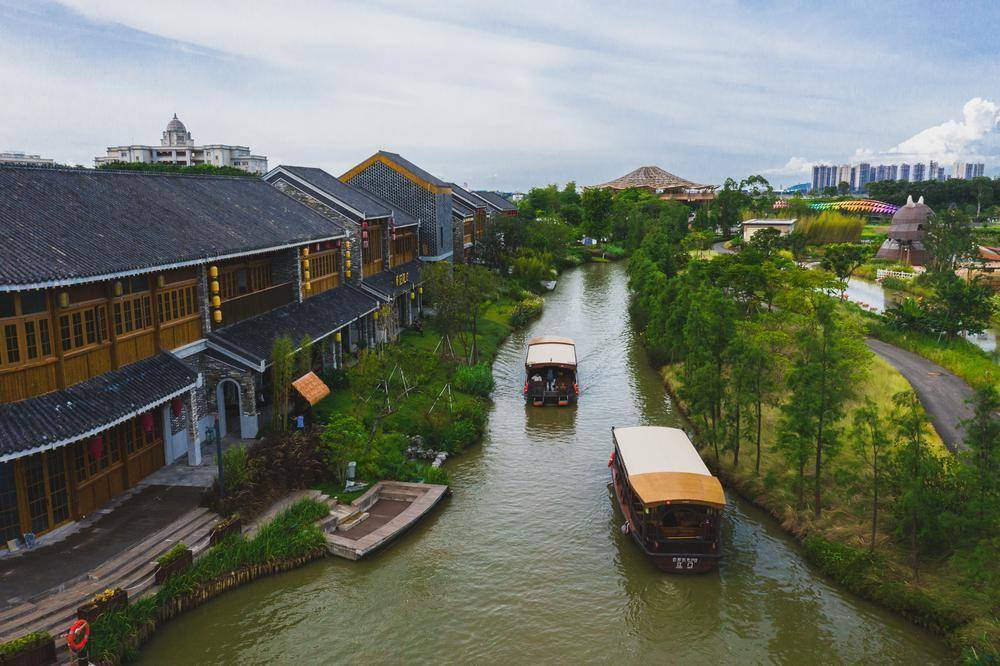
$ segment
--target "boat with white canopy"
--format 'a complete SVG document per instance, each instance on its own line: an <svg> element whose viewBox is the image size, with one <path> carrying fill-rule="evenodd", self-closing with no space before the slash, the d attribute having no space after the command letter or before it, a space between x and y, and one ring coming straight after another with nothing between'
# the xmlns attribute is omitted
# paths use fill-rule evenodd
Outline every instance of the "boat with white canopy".
<svg viewBox="0 0 1000 666"><path fill-rule="evenodd" d="M529 341L525 360L526 376L523 392L527 403L536 406L554 405L563 406L576 404L579 394L577 379L577 361L575 344L571 338L550 336L534 337Z"/></svg>

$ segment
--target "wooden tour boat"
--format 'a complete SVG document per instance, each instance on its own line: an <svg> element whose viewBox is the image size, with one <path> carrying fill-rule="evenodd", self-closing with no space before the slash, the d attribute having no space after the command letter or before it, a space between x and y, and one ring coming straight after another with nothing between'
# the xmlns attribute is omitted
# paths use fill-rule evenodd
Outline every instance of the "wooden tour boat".
<svg viewBox="0 0 1000 666"><path fill-rule="evenodd" d="M726 502L721 483L709 471L684 431L674 428L645 426L612 428L614 447L609 464L615 496L625 519L623 527L658 568L665 571L683 573L705 572L714 568L721 556L720 531L722 510Z"/></svg>
<svg viewBox="0 0 1000 666"><path fill-rule="evenodd" d="M561 337L545 336L532 338L528 343L525 365L526 369L526 378L523 391L527 403L534 406L556 405L563 406L577 404L579 389L577 381L577 361L575 345L572 339Z"/></svg>

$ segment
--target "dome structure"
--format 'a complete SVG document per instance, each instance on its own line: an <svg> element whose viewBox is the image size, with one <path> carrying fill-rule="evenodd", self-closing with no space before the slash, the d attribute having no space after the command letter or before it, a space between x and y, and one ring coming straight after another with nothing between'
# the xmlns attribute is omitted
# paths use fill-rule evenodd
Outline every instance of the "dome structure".
<svg viewBox="0 0 1000 666"><path fill-rule="evenodd" d="M186 133L187 130L183 122L179 120L175 112L172 119L168 123L166 127L166 132L175 132Z"/></svg>
<svg viewBox="0 0 1000 666"><path fill-rule="evenodd" d="M923 243L926 233L926 226L934 211L925 204L921 196L916 203L910 195L906 204L898 209L892 218L887 239L880 248L876 256L878 258L894 260L913 265L924 265L926 258L926 253Z"/></svg>

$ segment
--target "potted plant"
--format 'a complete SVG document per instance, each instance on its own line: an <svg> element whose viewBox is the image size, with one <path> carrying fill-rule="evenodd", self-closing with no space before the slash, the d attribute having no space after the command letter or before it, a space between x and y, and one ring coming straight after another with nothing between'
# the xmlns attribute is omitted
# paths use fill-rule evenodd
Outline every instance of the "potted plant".
<svg viewBox="0 0 1000 666"><path fill-rule="evenodd" d="M47 632L42 631L29 634L0 644L0 665L7 666L41 666L56 663L56 651L54 638Z"/></svg>
<svg viewBox="0 0 1000 666"><path fill-rule="evenodd" d="M210 535L209 545L213 546L227 537L232 534L241 532L242 526L242 521L240 515L235 513L216 524Z"/></svg>
<svg viewBox="0 0 1000 666"><path fill-rule="evenodd" d="M128 602L127 592L121 588L116 588L112 589L108 588L93 597L91 601L79 607L77 611L77 617L86 621L92 624L101 616L108 612L127 606Z"/></svg>
<svg viewBox="0 0 1000 666"><path fill-rule="evenodd" d="M193 553L184 543L179 542L164 554L157 559L157 566L155 572L155 584L159 585L163 583L172 575L188 568L193 562Z"/></svg>

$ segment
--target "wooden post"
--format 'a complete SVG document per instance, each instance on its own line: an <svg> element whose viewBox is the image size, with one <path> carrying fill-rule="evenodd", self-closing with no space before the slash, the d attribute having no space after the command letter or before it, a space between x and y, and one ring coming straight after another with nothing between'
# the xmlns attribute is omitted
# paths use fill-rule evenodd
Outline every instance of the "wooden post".
<svg viewBox="0 0 1000 666"><path fill-rule="evenodd" d="M160 274L153 277L150 287L152 315L154 327L154 343L157 350L163 350L160 304L159 299L161 292L159 285L159 280L164 276Z"/></svg>
<svg viewBox="0 0 1000 666"><path fill-rule="evenodd" d="M61 330L59 326L59 314L61 310L54 292L51 291L46 294L50 317L50 326L51 330L50 339L56 351L56 381L58 389L66 389L66 383L64 361L64 351L62 345L62 339Z"/></svg>
<svg viewBox="0 0 1000 666"><path fill-rule="evenodd" d="M108 291L105 306L107 309L106 320L109 328L108 332L111 343L110 350L110 356L112 369L117 369L120 367L118 355L117 323L115 315L114 300L113 292L114 288L114 282L110 282L107 287Z"/></svg>

